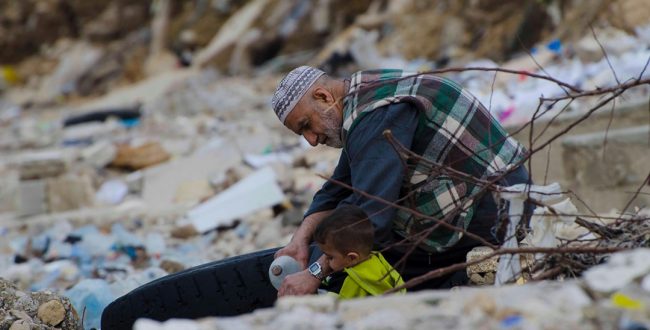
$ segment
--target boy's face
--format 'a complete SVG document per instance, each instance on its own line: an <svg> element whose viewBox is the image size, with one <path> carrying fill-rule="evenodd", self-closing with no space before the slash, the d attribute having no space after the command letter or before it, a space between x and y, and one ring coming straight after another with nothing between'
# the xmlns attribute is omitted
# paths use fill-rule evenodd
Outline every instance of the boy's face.
<svg viewBox="0 0 650 330"><path fill-rule="evenodd" d="M344 268L354 266L359 260L359 254L355 252L349 252L345 254L336 249L331 243L327 242L324 244L319 244L319 246L323 252L326 257L326 261L331 269L335 272L343 270Z"/></svg>

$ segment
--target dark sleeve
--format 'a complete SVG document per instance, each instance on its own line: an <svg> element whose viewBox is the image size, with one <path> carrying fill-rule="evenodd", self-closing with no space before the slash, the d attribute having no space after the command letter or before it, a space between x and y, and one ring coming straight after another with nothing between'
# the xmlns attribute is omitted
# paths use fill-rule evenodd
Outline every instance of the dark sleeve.
<svg viewBox="0 0 650 330"><path fill-rule="evenodd" d="M417 128L418 118L417 111L412 105L405 103L400 103L379 108L366 115L359 122L348 138L346 148L349 164L352 187L389 201L394 202L398 200L404 176L404 169L402 161L391 145L383 135L383 130L390 129L395 139L407 148L411 147L413 137ZM375 229L375 242L382 246L391 241L392 237L392 223L396 210L379 201L364 197L356 192L349 195L342 203L360 206L370 217Z"/></svg>
<svg viewBox="0 0 650 330"><path fill-rule="evenodd" d="M310 206L304 216L305 217L313 213L332 209L336 208L339 202L351 195L351 191L329 181L326 181L320 190L316 193ZM350 170L347 153L343 150L339 159L339 161L331 177L331 178L345 183L351 186L350 175Z"/></svg>

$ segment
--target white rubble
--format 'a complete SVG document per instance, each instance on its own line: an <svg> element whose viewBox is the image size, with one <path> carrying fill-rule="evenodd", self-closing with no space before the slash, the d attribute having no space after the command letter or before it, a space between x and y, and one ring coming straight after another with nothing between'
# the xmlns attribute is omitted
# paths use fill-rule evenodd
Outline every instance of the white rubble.
<svg viewBox="0 0 650 330"><path fill-rule="evenodd" d="M133 328L137 330L160 330L182 325L190 329L265 329L271 326L278 329L508 329L597 329L628 324L649 324L649 306L642 307L643 313L630 314L631 309L616 303L617 299L643 299L650 302L650 291L637 293L641 298L620 298L621 293L615 299L608 296L593 298L588 292L602 288L602 282L591 279L594 275L587 275L585 279L562 282L542 282L520 285L507 285L502 287L464 288L447 291L427 291L397 295L338 301L333 296L321 295L280 298L273 308L258 310L250 314L233 317L207 318L195 321L183 320L173 320L162 322L140 319ZM650 276L650 269L647 265L649 248L616 253L609 262L594 269L593 273L600 274L619 268L624 260L625 266L618 272L612 272L622 279L616 281L616 290L634 284L634 278Z"/></svg>

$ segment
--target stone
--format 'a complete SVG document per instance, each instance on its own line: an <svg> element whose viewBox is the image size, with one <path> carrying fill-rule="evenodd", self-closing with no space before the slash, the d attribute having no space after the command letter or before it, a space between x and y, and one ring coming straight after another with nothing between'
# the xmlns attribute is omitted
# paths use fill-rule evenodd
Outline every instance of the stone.
<svg viewBox="0 0 650 330"><path fill-rule="evenodd" d="M600 188L613 187L629 184L640 184L647 174L647 164L650 159L648 152L649 147L648 136L650 132L650 125L636 127L570 136L564 138L562 142L563 154L563 163L567 178L571 181L580 185Z"/></svg>
<svg viewBox="0 0 650 330"><path fill-rule="evenodd" d="M12 284L8 281L0 278L0 304L3 306L0 309L0 328L5 329L49 329L55 326L59 329L79 329L80 327L78 315L67 298L47 291L40 291L28 293L18 290L16 286Z"/></svg>
<svg viewBox="0 0 650 330"><path fill-rule="evenodd" d="M103 168L109 164L113 161L117 154L117 148L113 144L107 141L103 140L86 148L81 151L81 156L84 162L85 162L96 168Z"/></svg>
<svg viewBox="0 0 650 330"><path fill-rule="evenodd" d="M476 285L487 285L485 277L477 273L472 273L474 274L469 275L469 280L471 284Z"/></svg>
<svg viewBox="0 0 650 330"><path fill-rule="evenodd" d="M207 179L187 181L180 184L177 189L174 198L174 203L179 203L188 202L193 203L198 201L202 201L214 195L214 191L210 185Z"/></svg>
<svg viewBox="0 0 650 330"><path fill-rule="evenodd" d="M335 311L337 305L337 301L335 297L330 295L318 295L316 296L286 296L279 299L276 303L277 310L281 312L288 312L301 307L305 307L315 312L331 313L331 312Z"/></svg>
<svg viewBox="0 0 650 330"><path fill-rule="evenodd" d="M94 205L94 192L90 177L86 175L80 175L68 174L56 178L48 179L47 184L47 199L50 212L60 212L78 209Z"/></svg>
<svg viewBox="0 0 650 330"><path fill-rule="evenodd" d="M9 330L28 330L32 329L31 324L32 326L32 323L26 320L21 319L14 322L13 322L9 328Z"/></svg>
<svg viewBox="0 0 650 330"><path fill-rule="evenodd" d="M2 169L0 166L0 213L15 213L19 208L20 184L18 171L14 169Z"/></svg>
<svg viewBox="0 0 650 330"><path fill-rule="evenodd" d="M182 271L186 268L185 267L184 265L178 262L166 259L161 261L159 267L168 273L171 274Z"/></svg>
<svg viewBox="0 0 650 330"><path fill-rule="evenodd" d="M41 179L37 180L29 180L21 181L19 188L19 199L18 216L30 216L45 213L47 212L46 193L46 181Z"/></svg>
<svg viewBox="0 0 650 330"><path fill-rule="evenodd" d="M189 211L187 217L192 224L198 231L203 233L222 226L231 226L234 220L265 208L273 206L282 202L285 198L284 194L278 185L274 171L270 168L264 168L253 173L222 192Z"/></svg>
<svg viewBox="0 0 650 330"><path fill-rule="evenodd" d="M97 141L110 139L124 131L125 129L117 120L109 119L104 122L90 122L66 127L63 131L63 143L70 145L88 145Z"/></svg>
<svg viewBox="0 0 650 330"><path fill-rule="evenodd" d="M37 314L40 319L47 324L52 326L56 326L61 323L64 319L66 315L66 311L63 305L57 300L51 300L43 304L39 307Z"/></svg>
<svg viewBox="0 0 650 330"><path fill-rule="evenodd" d="M143 170L143 181L142 196L149 207L162 207L173 204L175 200L196 203L208 195L209 188L202 182L197 184L192 182L206 181L214 176L225 173L228 169L241 164L241 157L239 153L234 147L227 145L223 145L214 153L197 154L189 157L180 158Z"/></svg>
<svg viewBox="0 0 650 330"><path fill-rule="evenodd" d="M254 238L254 242L257 248L260 249L271 248L277 246L277 242L278 238L282 236L282 224L280 218L269 218L268 220L263 222L261 228L258 229Z"/></svg>
<svg viewBox="0 0 650 330"><path fill-rule="evenodd" d="M477 264L471 265L467 267L467 273L470 277L474 274L484 273L489 272L496 272L499 256L495 256L482 262ZM466 257L467 263L481 258L494 252L491 248L483 246L473 248L470 252L468 252Z"/></svg>
<svg viewBox="0 0 650 330"><path fill-rule="evenodd" d="M31 322L33 322L32 318L26 313L23 311L13 309L15 310L10 310L10 313L15 317L19 319L24 320Z"/></svg>
<svg viewBox="0 0 650 330"><path fill-rule="evenodd" d="M172 237L181 239L185 239L196 236L200 233L191 225L183 225L185 226L180 226L175 228L171 230L171 233L170 233Z"/></svg>
<svg viewBox="0 0 650 330"><path fill-rule="evenodd" d="M172 156L157 142L149 142L139 146L121 145L117 146L117 154L111 163L112 166L136 170L141 169L167 161Z"/></svg>
<svg viewBox="0 0 650 330"><path fill-rule="evenodd" d="M66 170L66 162L64 153L60 150L54 149L55 150L50 150L27 152L20 154L14 158L11 162L17 166L20 172L20 176L22 180L44 178L58 176Z"/></svg>
<svg viewBox="0 0 650 330"><path fill-rule="evenodd" d="M615 26L629 30L631 30L635 27L642 26L647 26L650 22L650 3L643 0L620 0L611 4L611 8L610 19Z"/></svg>

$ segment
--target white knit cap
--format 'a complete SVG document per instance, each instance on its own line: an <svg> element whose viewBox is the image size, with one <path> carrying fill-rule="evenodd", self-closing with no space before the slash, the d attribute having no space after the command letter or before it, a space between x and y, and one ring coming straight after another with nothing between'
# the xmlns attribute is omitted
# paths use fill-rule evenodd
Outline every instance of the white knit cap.
<svg viewBox="0 0 650 330"><path fill-rule="evenodd" d="M273 109L280 120L283 123L302 97L318 78L326 73L310 66L300 66L287 74L281 81L276 89L271 102Z"/></svg>

